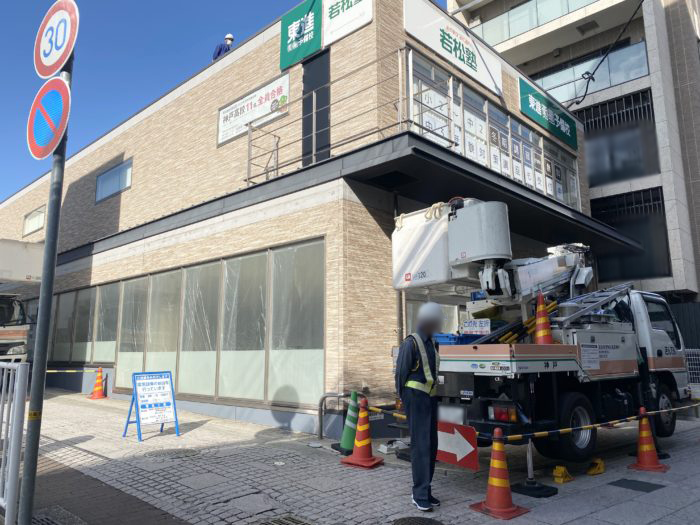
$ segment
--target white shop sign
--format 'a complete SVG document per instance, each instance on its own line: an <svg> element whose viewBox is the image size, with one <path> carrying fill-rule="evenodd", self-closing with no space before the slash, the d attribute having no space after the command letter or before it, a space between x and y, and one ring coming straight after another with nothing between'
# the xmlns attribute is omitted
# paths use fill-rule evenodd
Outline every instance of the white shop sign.
<svg viewBox="0 0 700 525"><path fill-rule="evenodd" d="M404 0L404 22L406 31L435 51L488 89L499 95L502 91L502 66L501 59L489 49L475 38L468 31L442 11L427 0Z"/></svg>
<svg viewBox="0 0 700 525"><path fill-rule="evenodd" d="M373 12L374 0L323 0L323 45L328 46L371 22L373 18Z"/></svg>
<svg viewBox="0 0 700 525"><path fill-rule="evenodd" d="M219 110L218 131L217 145L221 145L247 132L247 125L255 120L255 125L260 125L287 113L289 96L289 75L285 74L264 86L224 107Z"/></svg>

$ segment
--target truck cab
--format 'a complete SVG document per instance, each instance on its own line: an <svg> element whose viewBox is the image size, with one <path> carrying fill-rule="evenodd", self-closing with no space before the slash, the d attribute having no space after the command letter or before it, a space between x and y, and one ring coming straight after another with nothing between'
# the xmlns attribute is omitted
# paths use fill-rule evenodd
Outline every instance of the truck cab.
<svg viewBox="0 0 700 525"><path fill-rule="evenodd" d="M17 296L6 294L0 296L0 360L21 361L26 360L27 350L27 343L29 335L30 321L27 317L23 304Z"/></svg>

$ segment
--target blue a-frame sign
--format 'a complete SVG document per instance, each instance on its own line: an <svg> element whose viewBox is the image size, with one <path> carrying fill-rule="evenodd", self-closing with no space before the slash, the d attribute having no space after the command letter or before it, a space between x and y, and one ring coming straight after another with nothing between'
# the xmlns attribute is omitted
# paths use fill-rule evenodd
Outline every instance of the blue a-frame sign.
<svg viewBox="0 0 700 525"><path fill-rule="evenodd" d="M160 432L163 432L165 423L174 422L176 435L180 436L172 375L170 371L144 372L132 374L132 380L133 394L126 423L124 428L123 437L126 437L129 424L136 424L138 440L142 442L142 425L149 424L160 424ZM132 412L135 412L135 419L131 420Z"/></svg>

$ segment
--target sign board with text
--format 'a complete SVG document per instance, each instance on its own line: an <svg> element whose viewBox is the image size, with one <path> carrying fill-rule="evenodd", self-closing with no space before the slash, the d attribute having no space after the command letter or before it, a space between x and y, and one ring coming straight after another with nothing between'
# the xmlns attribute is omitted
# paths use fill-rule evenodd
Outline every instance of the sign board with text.
<svg viewBox="0 0 700 525"><path fill-rule="evenodd" d="M491 320L487 318L488 319L477 319L465 320L463 323L462 331L464 334L485 335L489 335L491 332Z"/></svg>
<svg viewBox="0 0 700 525"><path fill-rule="evenodd" d="M478 459L477 436L476 431L473 427L442 421L438 421L438 445L437 460L446 463L454 465L475 471L479 471Z"/></svg>
<svg viewBox="0 0 700 525"><path fill-rule="evenodd" d="M577 132L576 123L573 118L566 113L558 104L548 97L541 93L533 86L522 78L519 78L520 111L525 115L568 145L573 149L577 151Z"/></svg>
<svg viewBox="0 0 700 525"><path fill-rule="evenodd" d="M290 87L288 73L224 107L219 110L217 145L221 145L247 132L247 125L255 120L255 125L263 124L287 113Z"/></svg>
<svg viewBox="0 0 700 525"><path fill-rule="evenodd" d="M179 428L172 375L170 371L132 373L132 384L133 390L131 404L123 435L125 437L129 424L137 424L138 441L142 441L142 425L151 424L161 424L161 433L165 423L175 423L176 436L179 435ZM136 420L131 420L132 412L135 412Z"/></svg>
<svg viewBox="0 0 700 525"><path fill-rule="evenodd" d="M323 45L328 46L371 22L373 18L374 0L323 0Z"/></svg>
<svg viewBox="0 0 700 525"><path fill-rule="evenodd" d="M323 15L322 0L307 0L282 16L281 23L280 52L280 69L284 70L301 61L308 56L320 50L322 41L322 31L321 27Z"/></svg>
<svg viewBox="0 0 700 525"><path fill-rule="evenodd" d="M490 90L499 95L502 91L502 60L462 26L437 7L427 0L404 0L404 18L405 30L468 75Z"/></svg>
<svg viewBox="0 0 700 525"><path fill-rule="evenodd" d="M68 60L74 48L77 37L79 25L79 10L74 0L58 0L48 10L40 26L35 39L34 52L34 65L36 73L42 78L46 79L51 77L61 70Z"/></svg>

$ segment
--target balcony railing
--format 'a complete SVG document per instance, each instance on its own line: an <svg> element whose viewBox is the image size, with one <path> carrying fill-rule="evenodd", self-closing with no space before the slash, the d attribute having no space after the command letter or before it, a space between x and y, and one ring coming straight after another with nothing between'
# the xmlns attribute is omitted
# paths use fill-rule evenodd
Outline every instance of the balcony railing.
<svg viewBox="0 0 700 525"><path fill-rule="evenodd" d="M487 43L493 46L561 17L595 2L597 0L532 0L515 8L497 17L472 28L474 32L484 39Z"/></svg>
<svg viewBox="0 0 700 525"><path fill-rule="evenodd" d="M648 75L648 64L645 41L637 43L611 52L595 73L595 77L588 87L588 94ZM539 78L535 78L536 83L542 88L547 90L550 95L562 103L581 97L586 90L586 81L582 77L583 73L593 71L601 57L596 57Z"/></svg>

